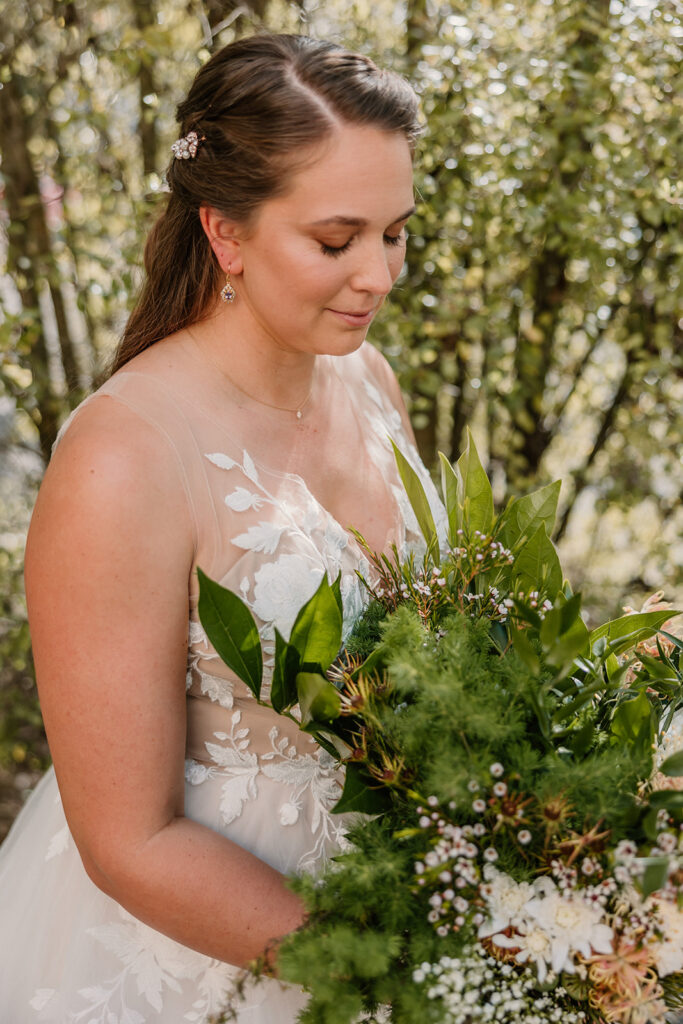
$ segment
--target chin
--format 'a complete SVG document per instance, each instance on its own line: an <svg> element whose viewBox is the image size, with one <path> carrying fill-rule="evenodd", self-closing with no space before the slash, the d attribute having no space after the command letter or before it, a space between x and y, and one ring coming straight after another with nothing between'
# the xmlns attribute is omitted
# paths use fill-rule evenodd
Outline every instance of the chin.
<svg viewBox="0 0 683 1024"><path fill-rule="evenodd" d="M340 356L351 354L359 349L365 341L368 332L367 328L363 330L350 331L333 342L329 342L320 347L319 354L324 354Z"/></svg>

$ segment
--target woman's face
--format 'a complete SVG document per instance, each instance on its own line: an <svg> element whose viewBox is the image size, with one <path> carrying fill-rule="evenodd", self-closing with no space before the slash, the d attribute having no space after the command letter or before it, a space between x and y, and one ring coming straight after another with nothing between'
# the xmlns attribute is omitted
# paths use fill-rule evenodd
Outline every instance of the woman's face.
<svg viewBox="0 0 683 1024"><path fill-rule="evenodd" d="M232 267L238 299L228 312L238 314L244 328L248 324L284 351L341 354L356 350L365 338L369 324L401 271L405 250L405 223L414 208L411 154L404 136L372 127L343 125L318 147L318 155L293 176L288 192L263 204L245 236L240 237L238 261Z"/></svg>

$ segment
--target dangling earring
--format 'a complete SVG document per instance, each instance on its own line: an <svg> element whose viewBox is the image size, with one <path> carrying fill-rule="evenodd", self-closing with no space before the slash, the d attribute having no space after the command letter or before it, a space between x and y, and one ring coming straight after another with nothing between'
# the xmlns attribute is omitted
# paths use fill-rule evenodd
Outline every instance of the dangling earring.
<svg viewBox="0 0 683 1024"><path fill-rule="evenodd" d="M226 274L226 282L220 293L222 301L226 303L230 303L234 301L236 294L234 287L232 285L230 277L230 266Z"/></svg>

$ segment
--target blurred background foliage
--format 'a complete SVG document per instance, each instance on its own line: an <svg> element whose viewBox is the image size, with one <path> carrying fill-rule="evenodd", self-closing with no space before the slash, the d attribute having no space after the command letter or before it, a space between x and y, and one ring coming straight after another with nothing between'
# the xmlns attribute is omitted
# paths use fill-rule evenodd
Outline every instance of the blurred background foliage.
<svg viewBox="0 0 683 1024"><path fill-rule="evenodd" d="M153 0L147 4L121 0L3 0L0 15L0 422L0 837L48 758L35 693L21 577L24 538L35 494L60 423L93 386L111 354L137 287L144 237L163 200L163 177L175 131L174 108L197 70L213 51L239 35L264 29L310 33L349 45L408 75L421 95L426 127L417 160L418 213L411 222L408 259L399 283L371 333L401 376L425 462L434 466L437 449L457 457L468 423L488 464L498 502L558 477L564 482L556 536L565 568L593 618L611 615L662 587L670 600L683 601L682 429L683 425L683 171L682 17L676 0L448 0L298 0Z"/></svg>

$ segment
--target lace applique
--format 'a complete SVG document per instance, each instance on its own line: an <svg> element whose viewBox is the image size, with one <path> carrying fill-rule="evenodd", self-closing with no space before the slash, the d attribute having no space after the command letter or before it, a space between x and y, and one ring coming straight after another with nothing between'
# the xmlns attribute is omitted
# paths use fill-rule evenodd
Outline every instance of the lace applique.
<svg viewBox="0 0 683 1024"><path fill-rule="evenodd" d="M278 727L272 727L269 734L272 750L261 756L261 760L268 763L262 769L264 775L290 788L287 798L279 806L279 820L284 827L298 823L301 812L305 809L308 819L307 824L315 840L314 847L299 860L299 869L305 871L317 866L333 846L338 850L344 845L345 829L342 819L331 814L331 809L341 796L343 774L337 761L321 748L314 754L299 755L295 746L285 737L280 738Z"/></svg>
<svg viewBox="0 0 683 1024"><path fill-rule="evenodd" d="M234 681L209 674L199 667L199 660L219 660L218 656L209 643L207 636L200 623L190 619L188 629L188 660L186 678L186 691L190 690L196 677L199 681L201 693L228 710L232 709L234 701Z"/></svg>
<svg viewBox="0 0 683 1024"><path fill-rule="evenodd" d="M70 831L66 823L51 839L46 853L45 860L48 861L64 852L68 849L70 841Z"/></svg>
<svg viewBox="0 0 683 1024"><path fill-rule="evenodd" d="M333 817L330 812L340 795L342 774L338 762L323 750L317 749L313 753L299 754L296 747L273 726L269 731L270 749L260 756L249 752L249 728L237 728L241 722L241 711L235 711L232 716L230 733L218 732L213 735L221 743L206 742L205 747L213 763L203 764L191 759L186 760L185 779L192 785L199 785L211 779L221 780L220 814L226 826L241 815L245 801L258 799L258 780L261 775L283 786L278 809L279 822L286 827L299 823L301 814L305 811L305 828L311 835L314 845L299 859L299 870L309 870L334 845L338 847L343 840L344 830L342 821Z"/></svg>
<svg viewBox="0 0 683 1024"><path fill-rule="evenodd" d="M310 559L298 554L284 554L274 562L265 562L254 575L254 589L251 604L252 610L262 621L279 630L283 636L289 636L299 609L312 597L320 583L324 570L320 565L312 565Z"/></svg>
<svg viewBox="0 0 683 1024"><path fill-rule="evenodd" d="M231 717L231 732L215 732L214 736L220 743L205 742L205 747L214 764L208 766L198 764L191 760L186 763L185 778L193 785L201 784L211 778L219 778L223 780L221 787L220 812L222 821L227 825L241 815L244 801L255 799L257 795L256 780L259 770L258 756L248 752L249 740L249 728L238 729L242 714L240 710L235 710Z"/></svg>
<svg viewBox="0 0 683 1024"><path fill-rule="evenodd" d="M226 495L225 503L233 511L239 513L271 507L271 518L260 520L232 538L232 543L243 550L266 555L276 554L285 535L298 550L281 552L275 559L263 562L251 581L247 576L241 580L240 589L243 599L262 623L261 636L265 642L271 641L276 627L284 636L288 636L299 609L314 593L325 570L332 579L342 571L342 594L344 601L344 635L348 632L364 605L363 592L354 569L367 572L368 564L360 552L354 557L348 551L349 537L342 527L315 499L301 479L293 475L291 479L299 481L303 494L303 501L295 507L289 499L272 494L262 482L253 460L244 450L241 464L222 453L207 453L206 458L219 469L241 471L258 491L239 485ZM344 572L344 557L353 563L353 570Z"/></svg>
<svg viewBox="0 0 683 1024"><path fill-rule="evenodd" d="M164 991L183 993L183 982L192 981L192 994L198 996L181 1020L191 1022L205 1021L208 1014L218 1013L225 1003L233 984L235 968L185 947L141 922L119 906L118 911L119 920L87 929L89 933L124 967L105 982L80 989L78 993L85 1004L82 1009L70 1012L66 1020L71 1024L145 1024L147 1015L132 1007L150 1008L160 1013L164 1010ZM36 1009L45 1009L56 994L55 990L41 989L36 992L30 1005Z"/></svg>

